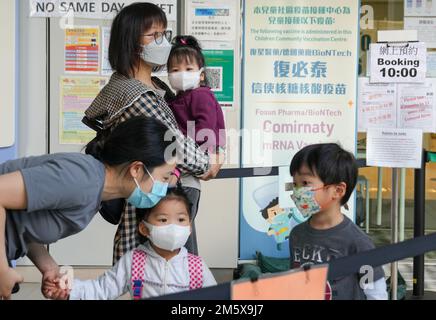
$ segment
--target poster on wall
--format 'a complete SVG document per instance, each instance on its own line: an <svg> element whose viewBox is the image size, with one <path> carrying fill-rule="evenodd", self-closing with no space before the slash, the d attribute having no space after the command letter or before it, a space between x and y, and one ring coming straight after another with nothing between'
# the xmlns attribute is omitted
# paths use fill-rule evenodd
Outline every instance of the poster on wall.
<svg viewBox="0 0 436 320"><path fill-rule="evenodd" d="M426 44L422 42L411 42L407 43L372 43L370 46L370 83L423 83L425 80L427 69L427 59L426 55L427 51Z"/></svg>
<svg viewBox="0 0 436 320"><path fill-rule="evenodd" d="M271 0L266 7L265 2L260 0L245 1L243 96L243 119L242 166L247 167L289 166L292 156L306 145L323 142L337 142L353 153L356 149L356 83L358 67L358 28L359 10L358 1L329 1L327 5L316 1L287 1ZM244 179L242 183L242 209L240 223L240 260L253 259L257 250L266 255L278 257L289 257L289 233L297 222L293 220L292 208L281 208L276 204L279 193L278 177ZM354 220L354 204L351 200L350 210L343 212ZM277 225L278 231L271 236L267 233Z"/></svg>
<svg viewBox="0 0 436 320"><path fill-rule="evenodd" d="M65 28L65 73L76 73L95 74L99 73L100 67L100 56L99 52L100 44L100 28L96 26L97 27L83 27Z"/></svg>
<svg viewBox="0 0 436 320"><path fill-rule="evenodd" d="M420 129L424 132L436 132L435 106L434 95L436 82L432 79L428 79L425 84L404 84L398 85L398 108L397 127L405 129L410 128Z"/></svg>
<svg viewBox="0 0 436 320"><path fill-rule="evenodd" d="M112 68L109 61L109 48L110 38L111 28L109 27L102 27L102 43L101 45L102 49L101 60L102 58L101 65L101 74L104 76L111 76L113 72Z"/></svg>
<svg viewBox="0 0 436 320"><path fill-rule="evenodd" d="M404 30L418 30L418 40L425 43L428 49L432 48L436 48L436 33L434 32L436 25L436 17L429 17L425 18L421 17L404 17Z"/></svg>
<svg viewBox="0 0 436 320"><path fill-rule="evenodd" d="M427 75L425 75L429 78L435 78L436 76L436 52L427 52Z"/></svg>
<svg viewBox="0 0 436 320"><path fill-rule="evenodd" d="M138 2L137 0L126 0L122 1L112 0L95 0L91 1L75 0L66 1L60 0L29 0L29 17L35 18L70 17L79 18L111 20L125 7L133 3ZM169 21L177 21L177 0L147 0L147 2L153 3L161 7L166 14Z"/></svg>
<svg viewBox="0 0 436 320"><path fill-rule="evenodd" d="M187 3L187 12L186 16L187 22L187 33L195 37L200 40L227 41L234 41L236 38L236 23L237 19L236 14L238 1L232 0L211 1L205 0L189 0Z"/></svg>
<svg viewBox="0 0 436 320"><path fill-rule="evenodd" d="M232 107L234 100L234 50L212 50L205 49L203 52L206 62L206 77L208 85L210 86L218 101L222 107Z"/></svg>
<svg viewBox="0 0 436 320"><path fill-rule="evenodd" d="M420 17L429 16L436 16L436 1L434 0L404 0L404 16L416 16Z"/></svg>
<svg viewBox="0 0 436 320"><path fill-rule="evenodd" d="M358 124L359 132L366 132L372 128L398 128L405 129L409 128L420 129L424 132L432 133L436 132L436 102L434 98L436 94L436 79L432 78L427 78L423 84L417 83L397 84L393 83L385 84L370 84L368 78L359 78L358 120Z"/></svg>
<svg viewBox="0 0 436 320"><path fill-rule="evenodd" d="M360 77L359 80L358 116L358 128L359 132L366 132L368 128L376 127L396 128L396 117L397 89L397 84L369 84L369 78L365 77Z"/></svg>
<svg viewBox="0 0 436 320"><path fill-rule="evenodd" d="M86 144L95 137L95 132L81 122L85 111L89 106L107 82L107 78L99 77L61 77L60 82L60 92L61 96L60 107L60 117L59 134L60 144Z"/></svg>

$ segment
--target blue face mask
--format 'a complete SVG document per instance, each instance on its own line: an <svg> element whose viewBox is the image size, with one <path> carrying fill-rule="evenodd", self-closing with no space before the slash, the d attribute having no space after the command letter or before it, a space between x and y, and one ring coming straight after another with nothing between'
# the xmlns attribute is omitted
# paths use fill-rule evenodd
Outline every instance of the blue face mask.
<svg viewBox="0 0 436 320"><path fill-rule="evenodd" d="M137 186L131 195L127 200L131 205L137 208L145 209L147 208L151 208L157 205L162 198L166 196L168 188L169 183L164 183L160 181L156 181L149 172L145 166L144 167L146 171L152 180L153 184L152 191L149 193L144 193L136 179L134 177L134 180Z"/></svg>

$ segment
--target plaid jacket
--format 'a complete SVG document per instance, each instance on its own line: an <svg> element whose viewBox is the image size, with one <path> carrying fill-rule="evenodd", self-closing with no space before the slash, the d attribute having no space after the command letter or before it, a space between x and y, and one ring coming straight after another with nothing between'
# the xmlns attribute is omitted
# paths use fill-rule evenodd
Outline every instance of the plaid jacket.
<svg viewBox="0 0 436 320"><path fill-rule="evenodd" d="M137 116L145 116L152 117L161 121L170 129L177 142L178 167L183 171L188 172L194 175L200 175L206 172L209 167L209 156L199 148L193 139L184 136L182 132L178 129L178 125L172 112L163 98L153 90L145 86L140 82L134 79L129 79L116 73L112 77L110 81L103 89L85 113L88 119L101 121L104 129L111 129L115 127L120 123L130 118ZM127 204L122 215L114 240L114 254L113 258L114 264L127 252L137 247L139 243L139 234L137 230L137 214L135 208ZM153 81L168 92L169 88L162 82L153 77Z"/></svg>

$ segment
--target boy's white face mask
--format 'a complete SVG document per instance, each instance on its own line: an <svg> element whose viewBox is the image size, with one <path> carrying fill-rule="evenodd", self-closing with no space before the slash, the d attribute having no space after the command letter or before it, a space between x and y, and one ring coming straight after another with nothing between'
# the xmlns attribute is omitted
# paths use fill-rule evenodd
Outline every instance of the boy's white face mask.
<svg viewBox="0 0 436 320"><path fill-rule="evenodd" d="M203 68L198 71L187 71L175 72L169 73L168 79L172 88L177 91L183 91L195 89L200 87L201 75L203 71Z"/></svg>
<svg viewBox="0 0 436 320"><path fill-rule="evenodd" d="M148 228L150 233L148 237L151 242L159 248L170 251L173 251L182 248L186 243L191 233L191 229L190 226L182 226L174 224L167 225L163 226L156 226L148 223L144 221L144 223Z"/></svg>

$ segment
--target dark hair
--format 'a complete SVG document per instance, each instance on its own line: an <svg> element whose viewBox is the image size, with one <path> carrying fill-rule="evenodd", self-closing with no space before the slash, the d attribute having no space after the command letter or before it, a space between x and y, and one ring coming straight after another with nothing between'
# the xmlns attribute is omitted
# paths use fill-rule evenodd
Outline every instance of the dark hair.
<svg viewBox="0 0 436 320"><path fill-rule="evenodd" d="M167 195L158 203L171 200L176 200L182 202L185 206L188 213L190 220L192 217L192 206L186 194L181 187L172 188L168 189ZM138 224L143 221L147 220L151 213L155 207L147 209L142 209L136 208L136 216ZM142 245L144 243L149 239L138 232L139 240Z"/></svg>
<svg viewBox="0 0 436 320"><path fill-rule="evenodd" d="M193 36L181 35L174 38L172 42L173 47L170 53L167 65L168 71L169 71L174 63L179 63L183 62L187 63L192 62L196 62L200 69L206 67L205 58L202 52L202 49L197 39ZM202 85L207 85L206 77Z"/></svg>
<svg viewBox="0 0 436 320"><path fill-rule="evenodd" d="M345 194L341 200L341 205L345 205L349 199L356 185L358 173L358 168L357 163L353 154L341 148L338 144L332 143L328 143L324 144L317 144L306 146L295 155L291 161L290 170L291 176L296 173L305 165L313 174L318 176L324 184L329 185L338 184L342 182L346 183L346 190Z"/></svg>
<svg viewBox="0 0 436 320"><path fill-rule="evenodd" d="M279 204L278 200L280 199L276 198L272 200L267 206L267 207L261 210L261 213L264 219L268 219L268 209L272 208L273 207L278 205Z"/></svg>
<svg viewBox="0 0 436 320"><path fill-rule="evenodd" d="M135 67L137 67L140 57L139 55L142 49L141 43L141 39L145 31L151 28L154 24L161 25L165 28L167 27L167 20L165 12L157 5L150 3L133 3L120 11L113 21L112 25L109 48L109 61L113 70L129 78L134 74Z"/></svg>
<svg viewBox="0 0 436 320"><path fill-rule="evenodd" d="M131 163L135 161L141 161L150 171L166 162L165 155L165 149L171 145L172 141L165 141L165 135L168 129L163 123L156 119L150 117L140 116L134 117L123 122L116 126L109 134L103 135L93 140L86 146L85 153L93 156L102 162L110 166L114 166Z"/></svg>
<svg viewBox="0 0 436 320"><path fill-rule="evenodd" d="M175 200L183 203L187 211L190 218L192 217L192 213L191 210L192 206L186 194L181 187L176 187L174 188L169 188L167 193L166 196L159 201L159 204L165 201ZM153 210L156 206L155 207L146 209L140 209L138 208L136 209L137 213L137 221L141 222L139 221L147 220L149 216Z"/></svg>

